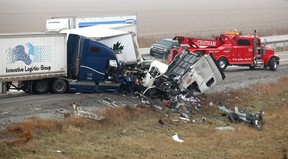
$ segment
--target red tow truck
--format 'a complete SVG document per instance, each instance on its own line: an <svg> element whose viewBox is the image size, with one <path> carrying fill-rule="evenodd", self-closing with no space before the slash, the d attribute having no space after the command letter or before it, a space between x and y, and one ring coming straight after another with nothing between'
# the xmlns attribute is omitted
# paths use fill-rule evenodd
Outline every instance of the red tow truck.
<svg viewBox="0 0 288 159"><path fill-rule="evenodd" d="M269 67L270 70L275 71L279 64L279 60L280 60L279 56L274 53L274 48L268 46L262 45L261 41L259 36L256 36L256 30L254 30L254 35L242 35L238 32L226 32L216 37L212 40L195 38L181 36L177 36L172 39L177 40L181 46L177 48L172 49L170 52L168 63L172 61L176 55L182 52L182 50L188 48L191 52L200 54L204 55L205 54L213 54L219 65L222 70L225 70L228 65L248 66L251 69L255 69L255 67L261 67L265 68Z"/></svg>

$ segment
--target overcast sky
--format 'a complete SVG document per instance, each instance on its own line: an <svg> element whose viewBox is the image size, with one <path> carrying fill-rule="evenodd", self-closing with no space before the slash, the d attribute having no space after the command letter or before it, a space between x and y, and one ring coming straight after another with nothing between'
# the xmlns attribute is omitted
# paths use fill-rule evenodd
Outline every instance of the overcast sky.
<svg viewBox="0 0 288 159"><path fill-rule="evenodd" d="M176 26L185 28L185 26L200 29L207 25L211 25L211 27L221 27L221 23L224 25L245 25L265 24L272 24L288 23L288 0L120 0L35 0L0 0L0 33L7 32L45 31L45 21L51 17L68 16L86 16L90 17L105 16L130 15L137 14L139 21L139 31L141 35L150 31L161 31L165 27L169 31L177 30Z"/></svg>

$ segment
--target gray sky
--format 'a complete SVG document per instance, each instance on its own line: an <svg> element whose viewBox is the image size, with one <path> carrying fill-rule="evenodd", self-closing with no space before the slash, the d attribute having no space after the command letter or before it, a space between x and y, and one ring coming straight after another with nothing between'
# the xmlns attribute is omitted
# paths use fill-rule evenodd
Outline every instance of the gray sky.
<svg viewBox="0 0 288 159"><path fill-rule="evenodd" d="M213 29L230 28L252 27L257 25L266 26L288 25L288 0L120 0L46 0L0 0L0 33L15 32L22 32L45 31L45 21L51 17L66 16L85 16L89 17L106 16L129 15L137 14L139 21L139 34L147 36L161 33L166 34L192 31L197 31Z"/></svg>

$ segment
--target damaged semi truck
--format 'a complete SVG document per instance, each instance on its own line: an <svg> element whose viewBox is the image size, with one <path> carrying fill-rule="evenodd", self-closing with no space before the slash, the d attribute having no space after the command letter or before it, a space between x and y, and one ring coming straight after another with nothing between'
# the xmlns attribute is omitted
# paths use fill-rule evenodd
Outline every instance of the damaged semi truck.
<svg viewBox="0 0 288 159"><path fill-rule="evenodd" d="M180 93L188 93L192 95L198 95L203 93L215 85L219 82L225 79L225 75L222 70L218 65L212 54L205 55L203 56L195 53L191 53L188 49L184 49L180 54L176 56L172 62L168 65L165 64L158 61L153 61L150 67L148 72L142 81L142 85L147 89L143 93L144 95L152 97L152 96L157 97L161 99L168 99L172 96L177 95Z"/></svg>
<svg viewBox="0 0 288 159"><path fill-rule="evenodd" d="M84 92L121 91L122 86L128 84L130 78L126 78L122 75L121 64L119 63L115 54L110 48L103 44L80 35L70 34L67 38L67 34L53 33L22 33L20 34L4 34L0 35L0 51L3 57L0 61L2 66L0 69L0 82L3 82L6 86L7 90L14 87L25 92L40 94L50 92L58 94L63 93L67 91L72 92Z"/></svg>

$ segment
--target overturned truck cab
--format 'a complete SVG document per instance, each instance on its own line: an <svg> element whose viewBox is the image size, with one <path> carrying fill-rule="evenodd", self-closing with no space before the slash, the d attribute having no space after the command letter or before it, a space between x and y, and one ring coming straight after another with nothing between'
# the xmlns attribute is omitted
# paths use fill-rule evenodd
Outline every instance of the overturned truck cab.
<svg viewBox="0 0 288 159"><path fill-rule="evenodd" d="M143 86L147 88L143 93L144 95L157 98L165 99L169 99L170 96L178 95L180 93L188 93L192 95L199 95L205 92L219 82L225 79L225 75L218 65L212 54L206 55L203 56L195 53L191 53L189 50L185 49L182 53L176 56L175 58L168 66L162 63L160 66L159 61L155 62L158 64L153 65L153 61L148 72L143 80ZM163 72L163 68L167 70Z"/></svg>

